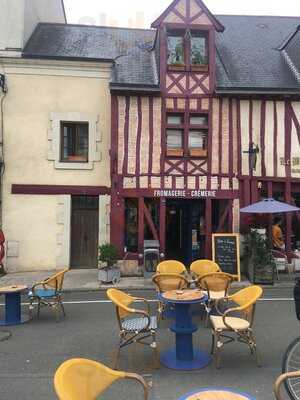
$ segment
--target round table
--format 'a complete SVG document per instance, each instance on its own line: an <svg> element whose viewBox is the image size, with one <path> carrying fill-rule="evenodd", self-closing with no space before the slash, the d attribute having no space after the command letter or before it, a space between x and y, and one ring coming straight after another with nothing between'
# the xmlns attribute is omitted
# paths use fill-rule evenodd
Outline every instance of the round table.
<svg viewBox="0 0 300 400"><path fill-rule="evenodd" d="M26 290L27 290L27 286L23 285L12 285L5 287L0 287L0 295L5 295L5 319L0 321L0 326L4 326L17 325L21 324L25 322L30 318L21 315L21 293Z"/></svg>
<svg viewBox="0 0 300 400"><path fill-rule="evenodd" d="M189 393L179 398L179 400L255 400L255 398L245 393L240 392L236 390L217 388L204 388Z"/></svg>
<svg viewBox="0 0 300 400"><path fill-rule="evenodd" d="M161 301L167 304L172 304L175 309L175 320L170 329L175 335L175 347L161 353L160 360L162 364L171 369L180 370L191 370L200 369L208 365L211 359L210 355L206 352L199 350L194 350L193 345L193 338L192 336L198 329L197 325L193 324L190 305L204 302L208 298L201 290L197 289L180 291L176 290L166 292L159 295Z"/></svg>

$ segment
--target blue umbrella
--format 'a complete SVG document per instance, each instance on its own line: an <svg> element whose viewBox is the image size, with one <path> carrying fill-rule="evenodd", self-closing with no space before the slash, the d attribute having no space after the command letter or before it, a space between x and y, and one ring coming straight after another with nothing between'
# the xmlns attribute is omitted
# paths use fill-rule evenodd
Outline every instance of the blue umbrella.
<svg viewBox="0 0 300 400"><path fill-rule="evenodd" d="M268 199L263 200L241 209L240 210L241 213L267 214L285 213L292 212L299 212L300 208L284 203L277 201L272 198L268 198Z"/></svg>

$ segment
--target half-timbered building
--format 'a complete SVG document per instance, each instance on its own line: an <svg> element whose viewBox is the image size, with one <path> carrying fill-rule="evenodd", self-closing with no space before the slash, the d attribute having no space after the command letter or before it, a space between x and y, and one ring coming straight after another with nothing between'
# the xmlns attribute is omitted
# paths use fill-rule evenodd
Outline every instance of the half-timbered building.
<svg viewBox="0 0 300 400"><path fill-rule="evenodd" d="M272 196L288 202L300 200L300 124L300 105L298 98L300 89L299 60L299 18L277 17L213 16L201 0L175 0L152 25L152 38L143 44L143 50L147 52L147 60L132 54L131 67L135 75L126 81L111 84L112 102L112 146L111 157L112 191L111 238L121 251L125 250L136 258L142 256L144 239L159 239L161 252L168 258L178 258L188 263L197 257L211 257L211 233L216 232L239 232L240 224L239 209L265 196ZM288 251L292 246L292 220L289 216L286 222Z"/></svg>
<svg viewBox="0 0 300 400"><path fill-rule="evenodd" d="M2 153L2 224L8 243L6 264L10 270L59 268L63 265L74 267L92 267L97 265L97 244L110 241L118 247L121 258L132 260L132 266L142 264L144 240L158 240L162 257L179 259L188 264L195 258L211 257L211 235L215 232L238 232L250 221L240 220L239 209L263 197L270 196L300 205L300 17L228 16L213 15L201 0L174 0L149 29L117 28L66 24L61 7L59 15L45 17L37 26L31 18L27 34L12 47L8 33L0 44L0 89L2 112L0 149ZM287 216L285 224L287 250L300 244L300 232L296 217ZM4 20L15 17L12 10L7 8ZM57 0L57 8L64 4Z"/></svg>

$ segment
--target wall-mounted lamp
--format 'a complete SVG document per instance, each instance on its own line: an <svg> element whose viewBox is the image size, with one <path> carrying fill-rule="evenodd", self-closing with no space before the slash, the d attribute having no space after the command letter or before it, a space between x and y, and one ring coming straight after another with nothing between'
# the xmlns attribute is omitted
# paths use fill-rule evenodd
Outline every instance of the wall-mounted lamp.
<svg viewBox="0 0 300 400"><path fill-rule="evenodd" d="M243 151L243 153L245 153L249 154L249 168L251 172L255 171L256 169L257 159L257 155L259 152L260 151L258 145L254 144L256 143L251 142L250 144L249 142L249 147L248 151Z"/></svg>

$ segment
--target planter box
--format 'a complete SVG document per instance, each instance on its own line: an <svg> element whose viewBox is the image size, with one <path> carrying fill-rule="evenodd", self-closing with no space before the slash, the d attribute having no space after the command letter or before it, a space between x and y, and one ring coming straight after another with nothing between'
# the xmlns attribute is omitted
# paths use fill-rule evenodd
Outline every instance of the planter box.
<svg viewBox="0 0 300 400"><path fill-rule="evenodd" d="M200 65L191 65L191 69L192 71L207 72L208 70L209 69L207 64L204 64Z"/></svg>
<svg viewBox="0 0 300 400"><path fill-rule="evenodd" d="M119 282L121 277L120 267L106 267L98 270L98 280L104 283L111 283L115 284Z"/></svg>
<svg viewBox="0 0 300 400"><path fill-rule="evenodd" d="M190 149L190 156L193 157L197 157L201 158L202 157L207 157L207 150L205 149L200 149L194 148L196 149Z"/></svg>
<svg viewBox="0 0 300 400"><path fill-rule="evenodd" d="M182 157L183 155L183 149L167 149L166 153L168 157L169 156Z"/></svg>

